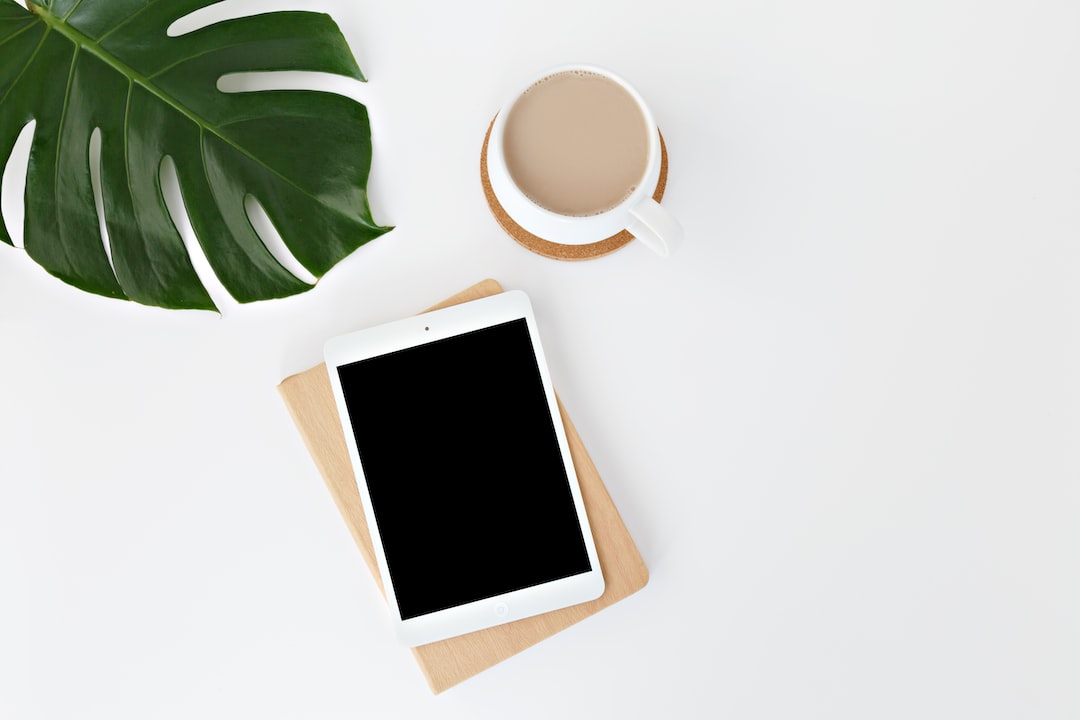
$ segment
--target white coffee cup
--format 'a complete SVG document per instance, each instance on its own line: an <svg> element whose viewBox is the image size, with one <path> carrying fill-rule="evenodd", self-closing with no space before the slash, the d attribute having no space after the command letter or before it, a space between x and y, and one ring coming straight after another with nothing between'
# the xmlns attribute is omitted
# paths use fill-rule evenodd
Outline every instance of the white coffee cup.
<svg viewBox="0 0 1080 720"><path fill-rule="evenodd" d="M663 154L660 135L651 111L639 93L624 79L605 69L587 65L569 65L548 70L529 81L497 115L491 128L486 157L486 168L492 191L500 204L510 218L526 231L554 243L581 245L602 241L625 230L660 256L667 257L682 237L682 228L672 214L652 198L660 178ZM526 195L514 180L507 162L505 140L507 120L516 103L532 88L545 79L563 73L585 73L599 76L619 85L633 100L645 121L647 147L643 172L627 196L615 206L594 214L580 215L561 214L543 207Z"/></svg>

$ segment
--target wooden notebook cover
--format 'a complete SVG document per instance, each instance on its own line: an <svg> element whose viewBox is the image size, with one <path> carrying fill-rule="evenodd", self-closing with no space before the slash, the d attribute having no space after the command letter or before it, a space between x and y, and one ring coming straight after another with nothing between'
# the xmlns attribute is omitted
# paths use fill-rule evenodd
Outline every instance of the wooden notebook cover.
<svg viewBox="0 0 1080 720"><path fill-rule="evenodd" d="M439 693L527 648L641 589L648 582L648 571L582 442L560 401L560 409L606 584L605 593L597 600L411 649L433 692ZM325 364L285 379L278 388L298 429L380 590L382 585L344 436L333 397ZM503 292L495 280L485 280L433 307L428 311Z"/></svg>

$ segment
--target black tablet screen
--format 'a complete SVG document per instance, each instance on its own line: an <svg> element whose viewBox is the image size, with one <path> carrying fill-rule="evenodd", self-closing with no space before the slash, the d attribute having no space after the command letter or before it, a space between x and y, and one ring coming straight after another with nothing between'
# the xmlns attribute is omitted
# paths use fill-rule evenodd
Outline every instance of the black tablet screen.
<svg viewBox="0 0 1080 720"><path fill-rule="evenodd" d="M407 619L592 570L525 320L514 321L339 367L339 377L402 619Z"/></svg>

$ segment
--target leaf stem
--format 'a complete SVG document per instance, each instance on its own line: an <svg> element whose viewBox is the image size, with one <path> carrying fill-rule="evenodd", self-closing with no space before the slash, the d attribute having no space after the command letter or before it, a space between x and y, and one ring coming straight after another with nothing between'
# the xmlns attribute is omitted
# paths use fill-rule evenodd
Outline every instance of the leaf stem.
<svg viewBox="0 0 1080 720"><path fill-rule="evenodd" d="M235 143L231 143L204 120L186 108L162 90L149 78L101 47L100 43L41 6L34 5L37 14L49 28L56 31L74 44L78 48L83 48L126 77L132 82L140 86L161 101L205 131L209 131L235 147Z"/></svg>

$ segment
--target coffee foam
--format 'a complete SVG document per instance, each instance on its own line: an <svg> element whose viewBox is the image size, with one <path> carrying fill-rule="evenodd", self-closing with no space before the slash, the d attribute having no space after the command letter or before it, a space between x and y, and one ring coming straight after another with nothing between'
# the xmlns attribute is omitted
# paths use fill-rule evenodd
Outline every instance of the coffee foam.
<svg viewBox="0 0 1080 720"><path fill-rule="evenodd" d="M512 106L506 120L503 147L508 169L516 185L532 202L550 211L567 216L584 217L602 214L625 202L637 189L647 168L649 133L642 110L633 95L619 83L599 73L579 69L550 74L532 84Z"/></svg>
<svg viewBox="0 0 1080 720"><path fill-rule="evenodd" d="M535 82L521 94L527 94L535 88L544 84L554 78L564 75L572 75L583 78L595 78L614 82L608 77L596 72L586 70L574 69L551 74Z"/></svg>

